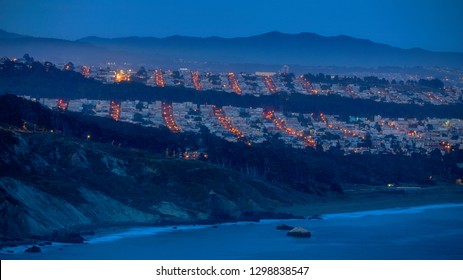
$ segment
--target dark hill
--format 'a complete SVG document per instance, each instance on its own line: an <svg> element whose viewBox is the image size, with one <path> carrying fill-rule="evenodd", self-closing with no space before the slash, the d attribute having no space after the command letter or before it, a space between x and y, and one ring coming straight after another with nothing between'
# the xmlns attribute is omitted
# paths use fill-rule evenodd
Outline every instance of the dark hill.
<svg viewBox="0 0 463 280"><path fill-rule="evenodd" d="M154 225L184 223L209 223L238 220L253 220L263 217L288 217L273 212L276 207L299 201L307 195L283 185L278 186L204 161L184 160L165 156L163 152L168 145L174 147L182 142L180 138L169 137L169 131L134 127L99 118L83 118L79 115L67 114L46 109L39 105L10 95L0 96L0 215L0 236L5 239L38 236L53 240L53 231L68 231L83 228L138 223ZM85 135L91 135L90 140Z"/></svg>
<svg viewBox="0 0 463 280"><path fill-rule="evenodd" d="M27 37L27 36L22 35L5 31L5 30L0 29L0 39L15 39Z"/></svg>
<svg viewBox="0 0 463 280"><path fill-rule="evenodd" d="M75 63L84 63L92 61L97 61L101 58L105 58L115 57L120 54L109 51L97 46L85 43L51 38L45 38L25 36L0 30L0 57L22 57L21 53L23 54L28 53L37 59L40 59L44 61L56 61L67 62L72 61Z"/></svg>

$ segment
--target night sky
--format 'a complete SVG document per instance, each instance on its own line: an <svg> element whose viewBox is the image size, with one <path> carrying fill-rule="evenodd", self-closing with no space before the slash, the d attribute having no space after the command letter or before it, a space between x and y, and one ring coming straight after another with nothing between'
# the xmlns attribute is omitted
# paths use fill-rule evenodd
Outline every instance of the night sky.
<svg viewBox="0 0 463 280"><path fill-rule="evenodd" d="M403 48L419 47L436 51L463 51L463 1L457 0L380 0L376 1L356 0L264 0L235 0L231 1L209 0L177 0L173 1L141 0L42 0L38 1L24 0L0 0L0 28L10 32L43 37L52 37L72 40L92 35L108 38L130 36L146 36L165 37L173 35L234 37L255 35L271 31L278 31L288 33L313 32L324 36L344 35L371 40Z"/></svg>

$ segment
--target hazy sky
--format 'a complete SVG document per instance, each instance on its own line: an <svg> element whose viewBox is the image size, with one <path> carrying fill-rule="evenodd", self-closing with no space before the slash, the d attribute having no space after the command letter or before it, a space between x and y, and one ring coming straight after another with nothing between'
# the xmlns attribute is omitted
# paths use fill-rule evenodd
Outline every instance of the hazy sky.
<svg viewBox="0 0 463 280"><path fill-rule="evenodd" d="M254 35L276 30L287 33L311 32L329 36L342 34L405 48L418 47L438 51L463 51L463 1L459 0L295 0L176 0L170 1L144 0L0 0L0 29L27 35L68 39L75 39L92 35L104 37L141 36L167 37L171 35L236 37Z"/></svg>

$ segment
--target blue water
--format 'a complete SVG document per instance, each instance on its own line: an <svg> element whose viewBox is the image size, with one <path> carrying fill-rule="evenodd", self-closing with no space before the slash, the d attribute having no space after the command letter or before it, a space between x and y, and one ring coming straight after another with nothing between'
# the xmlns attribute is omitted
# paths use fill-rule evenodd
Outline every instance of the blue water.
<svg viewBox="0 0 463 280"><path fill-rule="evenodd" d="M38 254L22 254L23 248L16 248L14 253L1 252L0 259L220 259L338 259L342 260L355 259L363 260L374 259L432 259L463 259L463 204L442 204L416 207L379 210L324 215L321 220L265 220L258 223L246 222L223 224L216 228L209 226L180 226L176 229L169 227L141 227L112 231L89 238L87 244L58 244L42 247L43 252ZM311 231L312 238L304 239L285 236L287 232L274 229L280 223L304 227Z"/></svg>

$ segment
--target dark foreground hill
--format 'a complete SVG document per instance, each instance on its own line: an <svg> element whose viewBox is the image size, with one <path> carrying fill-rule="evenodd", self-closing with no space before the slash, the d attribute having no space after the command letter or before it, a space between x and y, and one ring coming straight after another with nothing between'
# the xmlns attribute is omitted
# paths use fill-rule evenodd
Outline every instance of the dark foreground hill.
<svg viewBox="0 0 463 280"><path fill-rule="evenodd" d="M278 186L203 161L172 158L148 149L143 150L97 140L69 136L72 132L54 131L51 127L57 127L67 120L27 102L18 107L12 106L9 114L2 106L0 132L0 235L9 238L39 236L55 240L64 232L84 228L129 224L145 224L210 223L237 220L253 220L260 217L276 217L275 208L302 200L304 194L288 187ZM98 132L91 134L98 140ZM15 122L20 119L23 124ZM104 128L99 132L105 134Z"/></svg>
<svg viewBox="0 0 463 280"><path fill-rule="evenodd" d="M1 221L0 228L2 236L25 237L33 235L45 236L50 235L56 230L63 230L81 227L91 228L101 226L139 223L156 225L170 223L197 223L252 219L262 216L261 212L271 212L274 208L298 199L295 192L250 178L233 171L224 169L204 162L166 158L140 150L116 148L111 146L72 139L51 133L39 133L5 130L3 127L0 131L2 139L1 148L1 175L0 179Z"/></svg>

